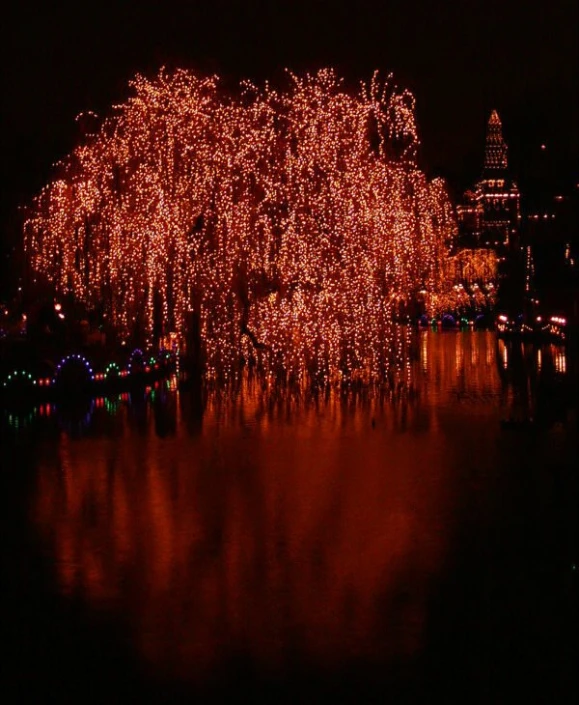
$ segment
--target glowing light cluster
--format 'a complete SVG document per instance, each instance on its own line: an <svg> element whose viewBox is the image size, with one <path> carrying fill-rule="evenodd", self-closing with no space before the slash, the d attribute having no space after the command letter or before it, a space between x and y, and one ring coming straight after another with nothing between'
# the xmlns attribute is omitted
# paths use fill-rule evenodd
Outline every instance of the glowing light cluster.
<svg viewBox="0 0 579 705"><path fill-rule="evenodd" d="M36 380L34 380L31 374L24 370L14 370L8 374L3 382L3 387L6 387L11 384L27 383L36 384Z"/></svg>
<svg viewBox="0 0 579 705"><path fill-rule="evenodd" d="M485 151L485 159L484 166L486 170L499 169L506 169L508 164L507 153L507 146L503 138L502 131L502 124L499 116L496 110L493 110L489 119L487 127L487 135Z"/></svg>
<svg viewBox="0 0 579 705"><path fill-rule="evenodd" d="M137 348L131 355L126 369L121 369L117 362L112 361L107 364L103 371L95 373L89 360L82 355L75 353L64 356L56 366L53 376L49 377L36 377L30 372L24 369L11 371L4 378L0 378L0 389L8 393L24 391L42 387L51 388L56 388L61 380L62 372L72 367L84 368L87 381L105 383L117 379L129 378L131 374L154 373L159 370L165 375L171 372L172 365L177 366L178 355L167 351L161 351L158 357L150 357L148 363L141 368L137 365L135 370L132 366L136 359L142 358L143 352Z"/></svg>
<svg viewBox="0 0 579 705"><path fill-rule="evenodd" d="M62 369L67 367L71 363L77 362L82 364L85 368L88 376L91 381L94 381L95 377L93 370L89 361L84 356L74 353L64 357L57 365L53 380L53 384L56 384Z"/></svg>
<svg viewBox="0 0 579 705"><path fill-rule="evenodd" d="M103 378L113 377L120 376L121 372L120 368L117 363L112 362L107 365L103 374Z"/></svg>
<svg viewBox="0 0 579 705"><path fill-rule="evenodd" d="M498 286L498 258L495 250L491 248L482 248L459 248L450 256L447 265L449 275L447 280L448 285L453 284L451 288L448 288L440 298L442 309L457 311L468 309L480 310L488 308L492 309L496 305Z"/></svg>
<svg viewBox="0 0 579 705"><path fill-rule="evenodd" d="M446 254L457 229L444 183L439 178L429 182L415 161L418 145L413 96L373 77L354 95L330 69L300 76L290 74L286 90L243 84L238 97L224 96L215 77L198 77L189 71L161 72L153 81L138 75L132 82L132 95L60 165L59 175L38 194L24 229L32 268L47 277L61 293L72 292L90 308L103 304L108 318L124 338L141 329L147 345L158 332L185 332L189 315L197 314L201 333L201 358L208 378L235 376L242 362L251 362L265 372L300 377L304 372L327 381L346 378L375 379L384 375L404 338L394 321L420 297L428 312L447 288Z"/></svg>

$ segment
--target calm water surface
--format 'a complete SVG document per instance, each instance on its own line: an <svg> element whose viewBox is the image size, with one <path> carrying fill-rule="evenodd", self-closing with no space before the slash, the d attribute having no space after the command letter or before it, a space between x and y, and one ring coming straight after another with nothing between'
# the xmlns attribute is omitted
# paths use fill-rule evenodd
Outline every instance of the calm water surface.
<svg viewBox="0 0 579 705"><path fill-rule="evenodd" d="M3 536L4 614L10 658L2 667L15 702L292 702L458 702L462 703L573 702L576 696L577 482L577 423L574 362L563 348L502 343L491 333L425 333L418 334L407 386L392 394L371 393L314 397L274 393L249 384L235 394L178 392L167 383L151 391L91 402L81 409L4 410L2 418L2 468L5 529Z"/></svg>

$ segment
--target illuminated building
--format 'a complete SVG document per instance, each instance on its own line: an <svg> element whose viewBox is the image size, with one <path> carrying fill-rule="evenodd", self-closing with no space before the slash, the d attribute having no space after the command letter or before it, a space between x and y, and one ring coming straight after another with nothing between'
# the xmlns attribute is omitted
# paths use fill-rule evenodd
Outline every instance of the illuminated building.
<svg viewBox="0 0 579 705"><path fill-rule="evenodd" d="M520 192L515 182L509 177L508 168L507 146L502 135L502 125L497 111L493 110L488 121L482 177L476 184L473 190L468 190L465 194L464 203L456 207L461 235L464 241L472 246L489 246L501 250L516 241L519 232L520 212Z"/></svg>

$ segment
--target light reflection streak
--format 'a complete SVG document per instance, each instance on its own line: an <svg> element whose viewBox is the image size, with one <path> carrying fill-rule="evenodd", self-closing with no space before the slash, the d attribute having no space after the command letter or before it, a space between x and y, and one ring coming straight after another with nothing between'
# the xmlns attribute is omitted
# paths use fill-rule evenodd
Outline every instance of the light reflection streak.
<svg viewBox="0 0 579 705"><path fill-rule="evenodd" d="M506 369L508 366L508 360L509 358L507 345L504 340L500 339L498 341L498 346L501 360L503 368Z"/></svg>
<svg viewBox="0 0 579 705"><path fill-rule="evenodd" d="M558 347L560 348L555 348L554 355L554 359L555 369L557 373L564 374L567 372L567 366L566 353L565 349Z"/></svg>

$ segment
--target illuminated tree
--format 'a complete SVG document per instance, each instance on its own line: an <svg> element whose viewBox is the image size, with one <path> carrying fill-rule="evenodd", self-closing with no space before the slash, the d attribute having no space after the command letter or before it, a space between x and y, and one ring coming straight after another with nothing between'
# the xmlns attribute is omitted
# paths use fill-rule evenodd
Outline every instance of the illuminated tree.
<svg viewBox="0 0 579 705"><path fill-rule="evenodd" d="M425 292L426 306L432 308L447 288L445 258L457 228L442 180L428 181L415 162L418 145L412 96L374 78L352 95L331 69L301 76L290 74L285 91L243 83L238 97L227 97L219 91L217 77L199 77L184 69L169 73L162 70L153 81L138 75L131 84L133 94L60 165L58 176L39 193L24 227L32 268L46 276L60 292L71 292L90 308L101 303L120 334L126 336L141 318L151 339L156 316L161 318L167 330L183 331L189 310L199 315L206 376L232 377L242 361L254 363L265 371L299 376L304 372L327 381L341 377L375 379L387 371L401 334L395 324L395 314Z"/></svg>

